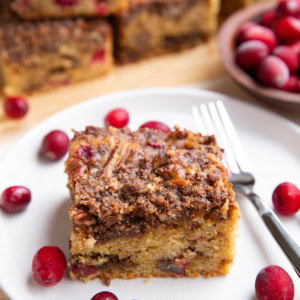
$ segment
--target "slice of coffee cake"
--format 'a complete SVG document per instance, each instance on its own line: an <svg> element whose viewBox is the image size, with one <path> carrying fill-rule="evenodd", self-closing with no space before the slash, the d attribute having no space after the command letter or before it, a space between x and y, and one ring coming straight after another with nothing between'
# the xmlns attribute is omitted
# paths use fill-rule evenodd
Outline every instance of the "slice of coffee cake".
<svg viewBox="0 0 300 300"><path fill-rule="evenodd" d="M70 147L69 157L66 163L66 172L69 178L68 184L73 202L70 212L73 226L70 242L70 266L72 278L86 281L98 277L108 284L113 278L160 277L188 277L226 275L233 261L235 235L239 213L232 187L227 178L226 173L221 161L222 151L216 144L214 137L207 137L187 131L182 131L177 128L168 135L155 130L145 129L134 132L127 128L120 130L111 127L107 129L88 127L84 132L76 132Z"/></svg>

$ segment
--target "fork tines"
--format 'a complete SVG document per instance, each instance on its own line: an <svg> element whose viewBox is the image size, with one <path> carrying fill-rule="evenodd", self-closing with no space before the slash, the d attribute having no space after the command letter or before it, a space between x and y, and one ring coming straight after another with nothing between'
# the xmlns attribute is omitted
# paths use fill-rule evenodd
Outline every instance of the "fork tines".
<svg viewBox="0 0 300 300"><path fill-rule="evenodd" d="M210 101L207 105L203 103L199 105L199 108L195 106L192 107L192 111L197 128L201 133L208 135L215 135L217 140L218 144L225 149L224 164L230 169L231 173L236 174L243 172L250 172L251 168L237 133L226 109L222 101L219 100L215 102Z"/></svg>

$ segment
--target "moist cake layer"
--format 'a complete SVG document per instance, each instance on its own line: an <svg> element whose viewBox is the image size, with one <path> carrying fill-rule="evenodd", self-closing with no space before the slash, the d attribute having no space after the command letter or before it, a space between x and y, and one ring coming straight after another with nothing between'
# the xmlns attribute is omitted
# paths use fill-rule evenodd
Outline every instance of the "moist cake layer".
<svg viewBox="0 0 300 300"><path fill-rule="evenodd" d="M238 210L233 202L230 206L230 216L225 220L214 220L209 221L202 218L186 221L181 224L170 226L163 224L149 230L145 233L137 236L114 239L105 243L98 243L92 238L86 239L81 233L74 230L71 237L71 253L70 268L72 278L85 281L96 278L101 278L107 285L113 278L125 278L130 279L138 277L192 277L203 276L208 277L227 274L232 263L234 255L234 241L238 215Z"/></svg>

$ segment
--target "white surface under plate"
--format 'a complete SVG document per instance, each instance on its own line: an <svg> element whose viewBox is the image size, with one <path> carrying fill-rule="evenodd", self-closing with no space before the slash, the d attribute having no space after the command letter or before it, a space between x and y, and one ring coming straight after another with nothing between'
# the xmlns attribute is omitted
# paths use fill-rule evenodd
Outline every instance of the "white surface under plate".
<svg viewBox="0 0 300 300"><path fill-rule="evenodd" d="M38 286L31 277L31 264L33 256L40 247L49 244L59 246L68 254L68 240L70 232L70 223L67 210L70 204L64 171L64 161L53 163L42 163L38 158L38 150L43 136L52 129L62 129L72 135L71 128L81 130L87 125L103 126L102 120L107 112L116 107L123 107L129 111L131 117L130 128L135 129L146 120L161 120L170 125L179 124L183 127L196 130L191 111L191 107L200 103L218 99L223 100L228 109L254 168L257 178L257 191L270 205L272 191L277 184L283 181L291 181L299 184L300 164L300 132L299 127L280 117L262 109L222 95L194 89L152 89L120 93L93 99L70 108L57 114L45 121L25 135L11 151L0 167L0 190L12 185L26 185L32 190L33 198L31 204L25 212L11 216L0 212L0 278L1 286L12 299L17 300L31 299L56 300L65 299L80 300L89 299L99 291L108 290L116 294L120 300L162 300L169 299L176 300L191 299L220 300L255 300L254 287L255 277L260 269L269 264L277 264L285 268L293 278L296 291L295 299L300 299L299 280L283 254L267 230L252 206L247 200L239 201L241 208L240 232L237 241L236 257L229 276L209 279L154 279L146 283L144 279L130 280L113 280L110 287L106 287L98 280L86 284L70 280L67 275L57 286L49 288ZM300 215L282 221L299 243L300 241L299 229Z"/></svg>

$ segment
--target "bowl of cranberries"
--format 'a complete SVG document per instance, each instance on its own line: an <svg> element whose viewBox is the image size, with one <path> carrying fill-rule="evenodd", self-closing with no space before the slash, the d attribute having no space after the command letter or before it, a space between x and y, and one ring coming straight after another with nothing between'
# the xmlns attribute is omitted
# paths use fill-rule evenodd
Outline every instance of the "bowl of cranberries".
<svg viewBox="0 0 300 300"><path fill-rule="evenodd" d="M281 0L279 1L260 4L247 8L238 12L229 18L223 25L219 34L219 45L221 58L225 68L234 80L249 91L263 100L289 108L300 110L300 0Z"/></svg>

